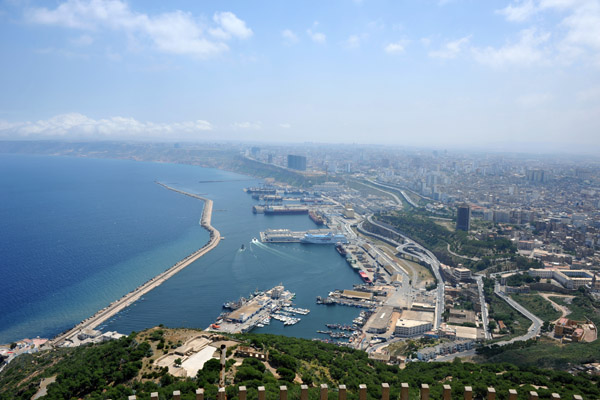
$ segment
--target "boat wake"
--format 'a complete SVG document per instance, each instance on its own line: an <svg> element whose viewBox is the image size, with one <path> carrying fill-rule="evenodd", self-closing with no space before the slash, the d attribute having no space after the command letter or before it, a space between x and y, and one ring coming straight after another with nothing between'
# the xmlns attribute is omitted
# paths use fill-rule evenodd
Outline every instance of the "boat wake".
<svg viewBox="0 0 600 400"><path fill-rule="evenodd" d="M252 244L261 249L266 251L267 252L280 257L287 260L295 262L302 262L301 258L296 257L284 252L273 248L257 240L253 239Z"/></svg>

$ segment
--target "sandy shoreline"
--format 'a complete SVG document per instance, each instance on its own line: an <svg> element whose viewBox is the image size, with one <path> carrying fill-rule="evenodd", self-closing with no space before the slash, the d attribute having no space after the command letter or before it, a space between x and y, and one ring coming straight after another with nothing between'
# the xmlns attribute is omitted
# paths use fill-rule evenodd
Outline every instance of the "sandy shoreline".
<svg viewBox="0 0 600 400"><path fill-rule="evenodd" d="M209 241L201 248L188 256L171 267L104 308L95 313L94 315L81 322L71 329L60 334L51 340L51 344L56 346L80 333L83 330L90 329L94 329L116 314L124 309L161 284L217 246L221 239L220 233L211 224L213 204L212 200L206 198L201 196L176 189L159 182L155 182L159 185L169 190L204 201L205 205L202 213L201 222L201 226L208 230L210 235Z"/></svg>

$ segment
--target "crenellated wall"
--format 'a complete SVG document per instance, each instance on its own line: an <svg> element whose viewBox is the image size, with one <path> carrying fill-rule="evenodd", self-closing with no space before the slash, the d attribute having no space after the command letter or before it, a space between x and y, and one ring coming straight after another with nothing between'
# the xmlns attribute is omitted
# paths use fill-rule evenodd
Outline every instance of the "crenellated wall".
<svg viewBox="0 0 600 400"><path fill-rule="evenodd" d="M422 384L419 389L419 396L420 400L430 400L430 388L428 384ZM401 383L399 400L409 400L409 383ZM381 400L390 400L390 386L386 383L381 384ZM322 383L319 387L319 400L328 400L328 385ZM443 384L442 400L450 400L452 393L451 385ZM337 388L338 396L338 400L347 400L347 390L345 385L341 385ZM358 391L358 400L367 400L367 385L361 384ZM307 385L302 385L300 392L300 400L308 400L309 396L309 389ZM279 391L279 400L288 400L288 393L287 386L280 386ZM472 388L466 385L463 395L465 400L473 400L474 396ZM247 400L247 391L245 386L238 386L238 396L239 400ZM487 389L486 400L496 400L497 392L492 386ZM258 400L266 400L266 391L263 385L258 388ZM224 387L218 389L217 400L226 400L226 392ZM517 400L518 396L518 392L514 389L509 389L508 396L508 400ZM209 400L204 398L204 389L201 388L196 390L196 400ZM528 400L539 400L537 392L531 391L526 393ZM181 395L180 391L173 391L172 400L181 400ZM150 400L159 400L159 394L155 392L151 394ZM559 394L553 393L550 398L553 399L562 399ZM583 397L579 395L574 395L571 400L583 400ZM128 400L137 400L136 396L129 396Z"/></svg>

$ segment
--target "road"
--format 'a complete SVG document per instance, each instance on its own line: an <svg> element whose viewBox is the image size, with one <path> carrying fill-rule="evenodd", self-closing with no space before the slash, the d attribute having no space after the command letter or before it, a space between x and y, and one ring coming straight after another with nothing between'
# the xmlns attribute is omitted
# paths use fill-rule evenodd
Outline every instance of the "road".
<svg viewBox="0 0 600 400"><path fill-rule="evenodd" d="M399 188L380 183L367 179L367 181L374 185L398 191L403 197L412 207L417 208L420 206L414 202L406 193L405 191Z"/></svg>
<svg viewBox="0 0 600 400"><path fill-rule="evenodd" d="M500 289L500 285L496 284L494 289L494 293L527 318L532 321L527 333L521 336L513 338L509 340L497 342L495 345L502 346L519 341L526 341L539 335L543 324L543 321L521 305L503 293ZM451 361L457 357L466 357L475 355L475 348L464 352L451 354L443 357L439 357L434 361L439 362Z"/></svg>
<svg viewBox="0 0 600 400"><path fill-rule="evenodd" d="M479 294L479 298L481 306L481 310L482 322L484 330L485 339L487 340L491 339L491 334L489 331L488 322L489 324L488 315L488 308L485 299L484 291L483 278L481 275L475 275L475 279L477 283Z"/></svg>
<svg viewBox="0 0 600 400"><path fill-rule="evenodd" d="M518 311L527 318L532 321L532 323L528 330L526 334L519 337L514 338L508 341L500 342L497 344L503 345L515 342L516 341L525 341L533 338L539 335L543 321L510 297L505 295L500 289L500 285L496 284L494 289L494 293L507 302L512 307Z"/></svg>
<svg viewBox="0 0 600 400"><path fill-rule="evenodd" d="M402 253L415 257L430 265L438 284L437 286L436 303L434 325L434 329L438 329L442 322L442 316L444 309L444 282L442 279L440 271L440 263L433 253L399 232L375 221L374 221L370 215L367 219L370 223L378 227L391 232L403 238L406 243L398 244L397 250ZM398 243L386 237L386 241L391 241L395 243Z"/></svg>

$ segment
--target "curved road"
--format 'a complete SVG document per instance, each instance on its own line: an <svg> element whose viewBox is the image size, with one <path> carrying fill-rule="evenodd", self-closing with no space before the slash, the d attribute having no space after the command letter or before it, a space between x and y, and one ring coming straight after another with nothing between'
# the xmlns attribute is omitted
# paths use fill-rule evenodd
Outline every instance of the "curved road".
<svg viewBox="0 0 600 400"><path fill-rule="evenodd" d="M500 289L500 285L496 284L493 292L518 311L532 322L526 334L508 340L495 343L497 345L502 346L519 341L526 341L539 335L543 321L510 297L506 296ZM476 354L474 349L463 352L451 354L443 357L439 357L433 360L437 362L452 361L454 358L459 357L472 356Z"/></svg>
<svg viewBox="0 0 600 400"><path fill-rule="evenodd" d="M398 246L398 250L413 257L416 257L430 265L436 279L438 283L437 287L436 304L436 308L434 324L434 329L438 329L440 327L442 320L442 315L444 308L444 283L441 277L440 271L440 263L433 253L401 233L377 222L373 221L372 216L370 216L366 219L372 224L398 235L404 239L406 243ZM408 252L403 248L409 246L417 250L417 252ZM392 240L388 238L387 241Z"/></svg>

